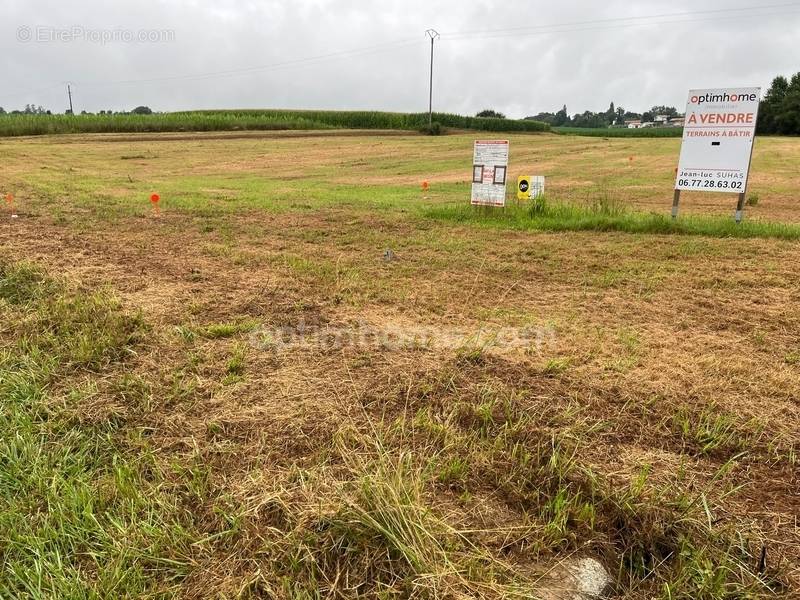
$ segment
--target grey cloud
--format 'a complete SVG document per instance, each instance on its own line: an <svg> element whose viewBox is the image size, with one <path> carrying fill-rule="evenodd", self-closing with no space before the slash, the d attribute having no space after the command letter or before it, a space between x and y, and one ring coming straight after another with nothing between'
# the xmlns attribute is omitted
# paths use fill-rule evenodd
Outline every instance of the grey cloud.
<svg viewBox="0 0 800 600"><path fill-rule="evenodd" d="M3 21L0 25L0 106L11 108L34 102L60 112L67 106L63 83L74 81L77 110L128 109L143 103L159 110L243 107L280 107L419 111L427 109L428 47L423 31L432 26L444 33L436 48L435 109L470 114L488 106L518 117L567 105L571 112L606 109L609 102L639 111L659 102L681 106L688 88L722 85L767 85L776 74L797 72L796 49L800 40L800 4L762 11L760 16L732 19L730 14L667 19L686 22L618 27L610 23L564 27L562 32L515 36L457 38L455 32L533 26L729 8L728 3L680 1L598 2L587 0L552 2L513 0L372 2L349 0L311 0L248 2L197 0L160 1L73 2L1 0ZM21 42L16 37L21 26L69 29L76 25L88 30L173 31L174 41L157 43ZM399 41L410 42L396 47L211 78L125 83L112 82L188 76L281 63ZM764 6L780 2L744 2L738 6Z"/></svg>

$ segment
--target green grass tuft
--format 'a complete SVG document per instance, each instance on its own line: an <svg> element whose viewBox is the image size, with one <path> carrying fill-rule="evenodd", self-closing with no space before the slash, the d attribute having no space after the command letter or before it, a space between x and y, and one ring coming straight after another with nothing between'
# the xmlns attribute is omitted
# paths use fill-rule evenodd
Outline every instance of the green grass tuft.
<svg viewBox="0 0 800 600"><path fill-rule="evenodd" d="M252 331L258 324L253 321L243 321L239 322L221 323L207 325L199 329L197 332L200 336L209 339L220 339L231 338Z"/></svg>
<svg viewBox="0 0 800 600"><path fill-rule="evenodd" d="M52 282L48 280L44 272L29 264L7 265L0 264L0 298L13 305L22 305L48 294L51 290Z"/></svg>

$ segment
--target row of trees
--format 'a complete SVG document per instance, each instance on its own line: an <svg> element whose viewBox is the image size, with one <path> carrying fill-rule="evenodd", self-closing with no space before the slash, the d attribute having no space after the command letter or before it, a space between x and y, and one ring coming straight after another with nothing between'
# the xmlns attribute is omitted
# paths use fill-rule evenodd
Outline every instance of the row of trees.
<svg viewBox="0 0 800 600"><path fill-rule="evenodd" d="M566 126L588 128L604 128L612 126L623 126L627 120L640 120L644 122L654 122L656 115L665 115L672 118L679 114L675 107L667 106L655 106L643 113L639 113L628 111L622 107L617 107L613 101L605 112L596 112L587 111L570 116L566 105L559 111L554 113L544 112L525 118L533 120L543 121L557 127Z"/></svg>
<svg viewBox="0 0 800 600"><path fill-rule="evenodd" d="M800 135L800 73L796 73L790 80L783 76L776 77L762 100L759 113L758 126L758 134ZM658 115L665 115L671 119L680 114L676 108L671 106L655 106L643 113L630 112L621 107L617 108L613 101L606 112L596 112L587 111L570 116L565 104L558 112L544 112L524 118L531 120L543 121L555 127L605 128L613 126L623 126L628 120L640 120L644 122L653 122ZM478 117L506 118L502 113L487 109L477 114Z"/></svg>
<svg viewBox="0 0 800 600"><path fill-rule="evenodd" d="M800 135L800 71L789 80L785 77L781 76L776 77L762 100L759 113L758 126L758 133L769 134Z"/></svg>
<svg viewBox="0 0 800 600"><path fill-rule="evenodd" d="M27 104L23 110L14 110L9 113L7 113L3 107L0 107L0 115L11 114L52 114L51 111L45 109L44 107L31 104Z"/></svg>
<svg viewBox="0 0 800 600"><path fill-rule="evenodd" d="M757 130L759 134L800 135L800 71L789 79L783 76L776 77L761 101ZM566 105L559 111L554 113L544 112L525 118L546 122L553 126L566 126L592 128L601 128L624 125L625 121L639 119L645 122L653 122L657 115L666 115L670 118L680 115L675 107L667 106L655 106L643 113L628 112L621 107L617 108L612 101L608 111L596 113L589 111L569 116Z"/></svg>
<svg viewBox="0 0 800 600"><path fill-rule="evenodd" d="M23 114L28 115L52 115L51 111L44 108L44 107L31 104L27 104L23 110L13 110L8 112L2 107L0 107L0 115L4 115L8 114L13 115L19 115ZM96 114L103 115L126 114L152 114L153 112L148 106L139 106L129 112L115 112L111 110L106 111L102 110ZM94 114L82 110L81 115ZM68 108L64 114L73 114Z"/></svg>

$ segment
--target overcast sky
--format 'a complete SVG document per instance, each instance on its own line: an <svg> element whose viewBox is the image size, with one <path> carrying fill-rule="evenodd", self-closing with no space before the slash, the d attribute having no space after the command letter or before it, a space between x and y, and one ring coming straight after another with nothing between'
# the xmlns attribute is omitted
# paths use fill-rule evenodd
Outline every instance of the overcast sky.
<svg viewBox="0 0 800 600"><path fill-rule="evenodd" d="M0 0L0 105L10 110L32 102L61 113L67 107L66 82L73 82L75 111L124 110L143 104L162 111L201 108L305 108L427 111L430 44L425 36L426 28L437 28L434 109L465 114L492 107L514 118L557 109L566 103L570 113L605 110L610 102L639 112L657 103L684 107L687 89L720 86L767 86L775 75L800 72L800 1L712 0L563 0L559 2L537 0L402 0L381 2L352 0L58 0Z"/></svg>

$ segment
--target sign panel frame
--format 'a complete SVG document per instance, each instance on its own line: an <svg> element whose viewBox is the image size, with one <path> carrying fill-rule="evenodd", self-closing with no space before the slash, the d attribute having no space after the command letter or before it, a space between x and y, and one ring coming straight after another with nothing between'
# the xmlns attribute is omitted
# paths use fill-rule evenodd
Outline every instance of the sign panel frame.
<svg viewBox="0 0 800 600"><path fill-rule="evenodd" d="M681 191L696 191L740 194L736 215L737 222L741 220L753 153L761 94L761 87L689 90L679 164L676 175L672 217L677 217Z"/></svg>
<svg viewBox="0 0 800 600"><path fill-rule="evenodd" d="M754 141L760 101L760 87L701 90L691 90L688 97L681 152L675 189L686 191L731 192L740 193L746 189Z"/></svg>
<svg viewBox="0 0 800 600"><path fill-rule="evenodd" d="M509 140L475 140L474 145L471 204L477 206L505 207L509 152Z"/></svg>

